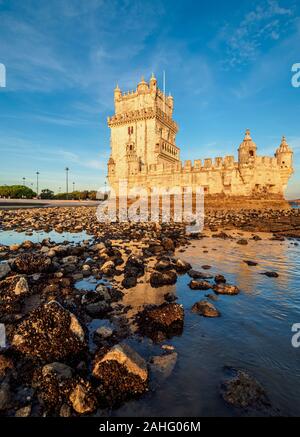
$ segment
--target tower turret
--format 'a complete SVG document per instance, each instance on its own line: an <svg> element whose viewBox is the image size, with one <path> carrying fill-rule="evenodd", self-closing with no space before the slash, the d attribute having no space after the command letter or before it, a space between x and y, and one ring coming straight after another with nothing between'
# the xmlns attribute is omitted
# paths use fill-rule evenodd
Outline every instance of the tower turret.
<svg viewBox="0 0 300 437"><path fill-rule="evenodd" d="M141 81L138 83L137 88L138 93L141 94L147 92L149 89L148 83L145 81L143 76L142 75Z"/></svg>
<svg viewBox="0 0 300 437"><path fill-rule="evenodd" d="M170 107L172 112L173 112L174 106L174 100L171 94L169 92L169 96L167 98L167 102L169 106Z"/></svg>
<svg viewBox="0 0 300 437"><path fill-rule="evenodd" d="M154 75L154 74L153 72L149 82L150 88L150 89L152 92L156 92L157 90L157 81Z"/></svg>
<svg viewBox="0 0 300 437"><path fill-rule="evenodd" d="M281 178L285 186L287 183L289 178L293 173L293 152L289 146L286 140L285 136L283 136L282 139L280 146L277 149L275 153L275 157L277 158L277 163L280 169L280 172Z"/></svg>
<svg viewBox="0 0 300 437"><path fill-rule="evenodd" d="M111 156L110 157L107 165L108 167L108 176L110 177L114 177L115 173L115 162Z"/></svg>
<svg viewBox="0 0 300 437"><path fill-rule="evenodd" d="M128 176L136 175L140 170L140 159L137 155L136 150L135 143L129 140L127 144L126 145L126 157L128 165Z"/></svg>
<svg viewBox="0 0 300 437"><path fill-rule="evenodd" d="M116 101L120 99L121 99L122 93L117 83L115 90L114 88L114 100Z"/></svg>
<svg viewBox="0 0 300 437"><path fill-rule="evenodd" d="M247 128L243 142L240 145L238 151L238 156L239 164L249 164L254 162L256 155L257 147L255 143L253 141L250 134L250 130L248 129Z"/></svg>

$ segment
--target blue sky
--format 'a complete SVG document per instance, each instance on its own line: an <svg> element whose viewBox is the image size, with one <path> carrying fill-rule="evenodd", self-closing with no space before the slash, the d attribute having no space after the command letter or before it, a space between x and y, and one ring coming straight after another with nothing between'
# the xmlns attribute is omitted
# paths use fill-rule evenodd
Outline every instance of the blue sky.
<svg viewBox="0 0 300 437"><path fill-rule="evenodd" d="M122 90L133 89L143 74L148 79L153 71L161 84L162 70L166 70L167 88L175 98L175 118L180 128L177 140L183 160L235 154L246 128L250 128L260 154L272 155L284 133L295 154L295 173L288 187L288 197L300 196L300 88L291 87L292 65L300 61L300 1L269 0L253 1L243 0L211 1L171 0L118 1L110 0L0 0L0 63L5 64L7 71L7 88L0 88L0 184L22 183L22 177L26 177L27 184L35 183L35 171L40 170L40 187L57 190L65 184L64 166L70 166L70 182L74 181L77 189L97 189L104 181L109 150L109 133L105 118L113 113L113 90L117 81Z"/></svg>

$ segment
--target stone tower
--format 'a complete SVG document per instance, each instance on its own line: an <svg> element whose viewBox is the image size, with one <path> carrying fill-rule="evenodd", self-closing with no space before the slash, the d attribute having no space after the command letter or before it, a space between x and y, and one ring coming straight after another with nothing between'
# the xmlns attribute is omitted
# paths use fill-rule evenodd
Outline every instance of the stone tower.
<svg viewBox="0 0 300 437"><path fill-rule="evenodd" d="M287 143L285 136L284 137L283 135L282 140L280 145L276 151L275 155L279 169L280 175L284 188L285 188L291 175L293 174L293 153L288 144Z"/></svg>
<svg viewBox="0 0 300 437"><path fill-rule="evenodd" d="M172 120L174 103L172 96L167 96L158 88L156 79L153 74L148 84L143 77L138 84L136 90L122 93L118 85L114 91L114 98L115 114L108 118L108 125L111 130L111 155L108 164L108 175L110 183L141 173L147 173L149 167L153 164L173 164L180 162L179 149L176 145L176 136L178 129L178 125Z"/></svg>
<svg viewBox="0 0 300 437"><path fill-rule="evenodd" d="M238 151L238 160L240 165L249 164L254 163L256 155L257 150L257 146L256 145L253 141L250 134L250 130L248 129L247 128L243 142L240 145Z"/></svg>

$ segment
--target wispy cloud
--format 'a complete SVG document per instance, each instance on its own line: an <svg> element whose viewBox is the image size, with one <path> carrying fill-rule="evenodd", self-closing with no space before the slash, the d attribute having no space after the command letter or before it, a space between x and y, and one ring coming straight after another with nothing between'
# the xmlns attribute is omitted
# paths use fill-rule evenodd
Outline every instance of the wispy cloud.
<svg viewBox="0 0 300 437"><path fill-rule="evenodd" d="M17 137L2 137L0 140L0 152L3 153L10 154L16 157L25 157L29 160L33 159L37 161L55 162L60 161L62 166L67 165L76 164L76 168L84 168L98 170L102 170L106 169L106 164L108 157L108 151L104 150L101 154L100 152L93 154L93 158L89 158L89 153L77 153L66 150L60 147L47 144L38 144L29 139Z"/></svg>
<svg viewBox="0 0 300 437"><path fill-rule="evenodd" d="M290 78L286 76L290 73L291 65L299 58L300 28L300 19L296 17L294 26L288 37L280 41L266 53L258 57L259 61L251 68L249 68L242 78L242 80L239 80L231 90L235 97L239 99L245 99L258 94L266 88L274 89L280 81L285 80L286 87L290 87Z"/></svg>
<svg viewBox="0 0 300 437"><path fill-rule="evenodd" d="M130 67L128 62L136 57L145 47L145 41L158 24L158 20L164 10L162 5L156 0L151 4L140 1L132 2L127 0L106 2L102 0L92 0L88 2L64 0L53 0L51 4L38 2L38 7L35 1L30 0L21 5L17 2L23 17L17 17L6 11L0 11L1 26L0 31L0 54L8 68L9 90L23 90L44 92L48 93L54 90L71 89L78 87L83 91L88 92L93 98L103 94L103 89L116 73L116 63L123 64L125 72L132 68L136 68L136 61ZM61 31L62 27L66 28L63 42ZM46 28L42 23L47 23ZM70 35L67 29L71 29Z"/></svg>
<svg viewBox="0 0 300 437"><path fill-rule="evenodd" d="M213 43L214 46L220 46L225 50L225 54L223 64L225 68L244 66L255 60L262 50L262 46L266 43L275 42L288 33L293 19L293 9L281 7L278 0L266 0L257 5L253 10L249 10L242 18L238 27L234 27L230 24L224 25L219 32Z"/></svg>
<svg viewBox="0 0 300 437"><path fill-rule="evenodd" d="M105 153L101 154L97 154L96 158L91 159L84 157L83 156L69 151L63 150L59 150L57 154L67 162L74 163L75 163L80 166L87 168L98 170L102 170L106 168L106 164L108 157L109 156Z"/></svg>
<svg viewBox="0 0 300 437"><path fill-rule="evenodd" d="M98 123L95 121L95 117L85 118L79 118L70 114L68 118L65 113L64 115L58 114L45 114L41 112L40 114L30 113L22 113L22 112L17 115L9 113L7 114L3 113L0 117L2 119L10 119L19 120L35 121L48 124L53 124L58 126L75 127L79 128L83 126L97 126ZM91 114L99 113L99 109L97 110L91 111Z"/></svg>

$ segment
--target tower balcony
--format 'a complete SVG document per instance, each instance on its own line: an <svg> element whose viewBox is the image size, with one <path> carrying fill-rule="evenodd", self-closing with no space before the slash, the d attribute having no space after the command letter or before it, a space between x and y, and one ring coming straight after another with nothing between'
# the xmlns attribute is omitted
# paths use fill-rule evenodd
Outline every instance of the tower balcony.
<svg viewBox="0 0 300 437"><path fill-rule="evenodd" d="M156 144L155 151L158 155L158 157L160 157L167 160L172 162L177 161L180 159L179 154L180 154L180 150L177 146L162 138L158 141L160 142Z"/></svg>

